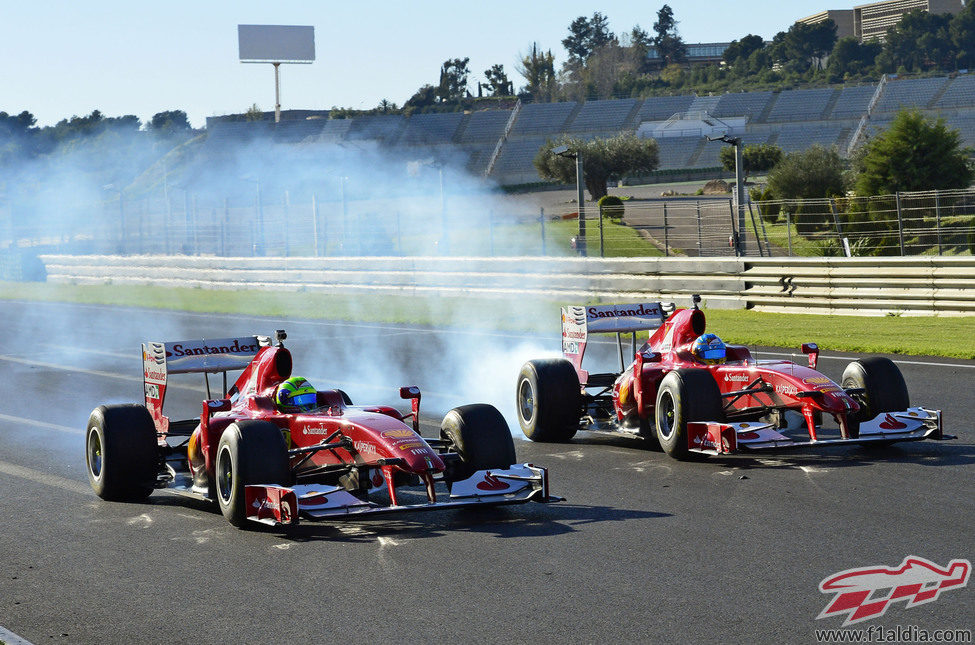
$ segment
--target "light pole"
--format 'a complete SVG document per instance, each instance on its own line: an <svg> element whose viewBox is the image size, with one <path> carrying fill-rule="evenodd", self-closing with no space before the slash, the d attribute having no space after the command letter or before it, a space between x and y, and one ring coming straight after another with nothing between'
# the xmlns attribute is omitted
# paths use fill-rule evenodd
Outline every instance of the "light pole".
<svg viewBox="0 0 975 645"><path fill-rule="evenodd" d="M125 246L126 228L124 204L123 195L123 191L114 184L108 184L103 186L103 189L117 193L119 197L119 233L118 252L123 255Z"/></svg>
<svg viewBox="0 0 975 645"><path fill-rule="evenodd" d="M721 141L733 146L735 151L735 197L737 217L737 231L735 235L735 251L737 257L746 255L745 232L744 199L743 165L742 154L742 137L731 137L726 134L719 137L707 137L708 141Z"/></svg>
<svg viewBox="0 0 975 645"><path fill-rule="evenodd" d="M264 222L261 183L259 178L241 177L240 179L257 184L256 185L257 229L256 237L253 247L254 256L265 256L265 247Z"/></svg>
<svg viewBox="0 0 975 645"><path fill-rule="evenodd" d="M587 256L586 231L586 226L584 208L584 196L583 163L582 156L580 151L571 151L566 144L555 147L550 151L555 155L575 160L577 192L578 218L578 234L577 238L576 249L581 256Z"/></svg>

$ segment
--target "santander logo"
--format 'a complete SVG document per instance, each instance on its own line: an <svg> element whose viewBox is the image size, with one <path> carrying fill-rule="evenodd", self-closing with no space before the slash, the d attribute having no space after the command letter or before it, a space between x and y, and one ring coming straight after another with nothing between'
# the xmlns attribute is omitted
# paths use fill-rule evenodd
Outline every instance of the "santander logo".
<svg viewBox="0 0 975 645"><path fill-rule="evenodd" d="M899 567L874 566L845 570L829 576L821 581L818 589L823 593L836 595L816 619L845 615L845 626L883 616L891 603L906 601L905 609L937 600L942 592L963 588L968 584L972 564L967 560L952 560L945 568L918 556L907 556Z"/></svg>
<svg viewBox="0 0 975 645"><path fill-rule="evenodd" d="M476 488L487 491L498 491L510 488L510 485L505 482L500 480L497 476L490 474L486 474L483 481L476 484Z"/></svg>

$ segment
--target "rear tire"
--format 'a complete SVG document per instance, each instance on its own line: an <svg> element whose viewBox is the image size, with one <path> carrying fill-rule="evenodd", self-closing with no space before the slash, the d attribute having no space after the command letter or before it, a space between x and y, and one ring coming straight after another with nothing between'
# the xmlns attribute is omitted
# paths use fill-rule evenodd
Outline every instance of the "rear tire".
<svg viewBox="0 0 975 645"><path fill-rule="evenodd" d="M520 426L526 437L533 441L544 442L565 442L570 440L578 429L582 405L581 387L577 373L572 363L564 359L539 359L529 361L523 366L519 374L516 391L516 405Z"/></svg>
<svg viewBox="0 0 975 645"><path fill-rule="evenodd" d="M679 369L668 372L659 385L654 412L657 439L662 449L670 456L679 460L697 459L697 453L689 452L687 426L688 422L703 421L723 422L724 416L721 396L717 384L709 371L702 369Z"/></svg>
<svg viewBox="0 0 975 645"><path fill-rule="evenodd" d="M849 363L842 375L841 386L845 389L864 389L863 393L850 395L860 404L860 410L856 414L848 415L848 425L850 438L859 438L859 427L862 422L870 421L883 412L903 411L910 407L908 389L899 368L890 360L884 357L868 357Z"/></svg>
<svg viewBox="0 0 975 645"><path fill-rule="evenodd" d="M511 433L502 415L495 407L485 404L471 404L452 409L444 418L441 425L441 437L450 440L455 451L460 455L462 464L453 468L452 479L458 481L470 477L475 471L490 469L508 469L517 459Z"/></svg>
<svg viewBox="0 0 975 645"><path fill-rule="evenodd" d="M159 451L155 426L152 418L145 406L136 404L100 406L91 413L86 431L86 468L89 481L95 493L103 499L113 501L144 501L154 489L159 469Z"/></svg>
<svg viewBox="0 0 975 645"><path fill-rule="evenodd" d="M245 420L229 425L221 436L217 448L215 471L215 480L216 497L222 514L234 526L240 528L246 524L246 507L244 486L254 484L269 484L289 486L293 483L286 444L280 427L267 421Z"/></svg>

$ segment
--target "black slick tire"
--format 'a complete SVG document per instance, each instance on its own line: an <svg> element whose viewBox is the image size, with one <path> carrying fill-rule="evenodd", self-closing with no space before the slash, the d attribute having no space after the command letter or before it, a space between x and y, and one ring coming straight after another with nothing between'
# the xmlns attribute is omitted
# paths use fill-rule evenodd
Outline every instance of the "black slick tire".
<svg viewBox="0 0 975 645"><path fill-rule="evenodd" d="M154 423L145 406L136 404L100 406L91 413L87 426L85 439L86 453L86 469L89 481L95 493L103 499L113 501L144 501L154 489L159 468L159 451Z"/></svg>
<svg viewBox="0 0 975 645"><path fill-rule="evenodd" d="M889 359L882 357L868 357L849 363L842 374L841 385L844 389L862 389L863 393L856 393L851 395L860 405L860 410L855 414L848 415L848 425L851 438L859 438L859 427L862 422L871 420L881 413L906 410L910 405L907 387L899 368Z"/></svg>
<svg viewBox="0 0 975 645"><path fill-rule="evenodd" d="M679 369L669 372L659 384L654 413L657 440L665 453L678 460L687 460L697 458L698 454L689 451L687 426L688 422L703 421L723 422L724 418L721 396L717 384L709 371L702 369Z"/></svg>
<svg viewBox="0 0 975 645"><path fill-rule="evenodd" d="M280 427L266 421L247 420L236 422L227 427L218 442L215 469L215 486L218 505L225 518L235 527L242 528L246 523L245 486L252 484L270 484L289 486L293 483L286 444Z"/></svg>
<svg viewBox="0 0 975 645"><path fill-rule="evenodd" d="M516 407L521 428L526 437L536 442L565 442L570 440L578 430L582 404L581 388L576 370L567 359L538 359L526 362L519 373L516 390Z"/></svg>
<svg viewBox="0 0 975 645"><path fill-rule="evenodd" d="M512 435L501 413L493 406L486 404L471 404L452 409L444 417L441 424L441 437L450 441L453 449L461 457L461 465L453 467L452 478L454 481L469 478L475 471L489 469L507 469L517 460Z"/></svg>

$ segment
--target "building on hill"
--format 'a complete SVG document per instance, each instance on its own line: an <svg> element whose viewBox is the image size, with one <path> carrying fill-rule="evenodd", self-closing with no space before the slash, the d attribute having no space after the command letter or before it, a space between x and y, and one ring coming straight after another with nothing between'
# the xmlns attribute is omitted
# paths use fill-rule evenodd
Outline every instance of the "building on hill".
<svg viewBox="0 0 975 645"><path fill-rule="evenodd" d="M826 10L798 20L799 23L814 24L831 18L837 26L837 37L854 36L862 43L871 39L884 40L888 29L894 26L905 13L919 9L936 14L948 13L955 14L959 13L963 7L962 0L883 0L883 1L855 6L852 10Z"/></svg>
<svg viewBox="0 0 975 645"><path fill-rule="evenodd" d="M813 25L828 20L832 20L837 28L837 38L852 37L856 36L854 21L854 9L847 10L825 10L798 20L795 22Z"/></svg>
<svg viewBox="0 0 975 645"><path fill-rule="evenodd" d="M722 63L724 51L730 46L731 42L721 42L719 43L695 43L685 44L686 52L686 58L683 62L690 65L710 65ZM647 59L648 63L661 69L665 63L664 59L660 56L655 46L650 46L647 53Z"/></svg>

